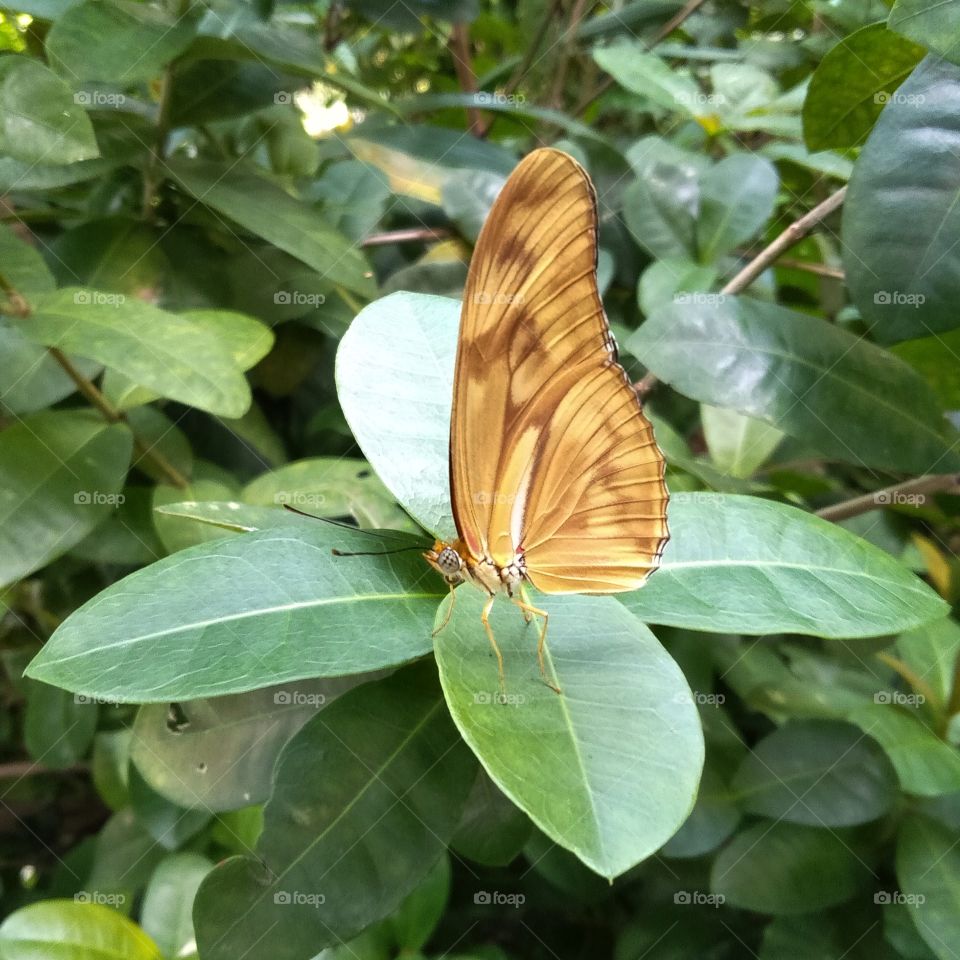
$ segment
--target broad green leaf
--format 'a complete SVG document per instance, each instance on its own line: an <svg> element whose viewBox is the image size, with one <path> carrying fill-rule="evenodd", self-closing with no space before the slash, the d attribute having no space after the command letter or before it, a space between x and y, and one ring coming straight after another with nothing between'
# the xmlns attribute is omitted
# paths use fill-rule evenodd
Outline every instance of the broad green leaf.
<svg viewBox="0 0 960 960"><path fill-rule="evenodd" d="M6 224L0 224L0 261L3 265L3 277L22 296L29 301L35 296L54 290L55 280L39 251L33 246L23 241Z"/></svg>
<svg viewBox="0 0 960 960"><path fill-rule="evenodd" d="M85 288L65 288L37 298L33 315L18 328L32 340L98 361L163 396L224 416L241 416L250 405L250 391L247 382L230 351L220 338L188 316L169 313L137 299Z"/></svg>
<svg viewBox="0 0 960 960"><path fill-rule="evenodd" d="M667 510L671 535L659 569L643 588L620 598L643 621L714 632L758 634L788 632L840 638L894 633L938 618L946 607L930 588L889 555L843 529L793 507L753 497L704 493L675 494Z"/></svg>
<svg viewBox="0 0 960 960"><path fill-rule="evenodd" d="M477 591L458 591L451 622L436 636L435 650L445 694L457 726L493 780L546 834L602 876L616 877L654 852L674 834L692 808L703 761L703 741L697 712L681 671L648 630L611 598L536 597L550 615L546 657L548 678L564 692L559 695L540 680L535 653L539 629L506 603L495 605L490 622L505 660L506 694L498 690L496 663L478 624L484 600Z"/></svg>
<svg viewBox="0 0 960 960"><path fill-rule="evenodd" d="M99 904L54 899L35 902L10 914L0 927L0 952L5 960L37 960L42 957L69 960L161 960L161 953L156 943L133 922L114 910Z"/></svg>
<svg viewBox="0 0 960 960"><path fill-rule="evenodd" d="M155 514L189 519L219 528L221 537L224 530L235 532L250 532L279 527L297 528L302 529L303 519L279 506L252 506L235 500L225 501L177 501L174 489L170 487L163 498L170 501L154 507Z"/></svg>
<svg viewBox="0 0 960 960"><path fill-rule="evenodd" d="M901 343L893 346L893 353L915 368L933 389L944 409L951 410L960 410L960 329Z"/></svg>
<svg viewBox="0 0 960 960"><path fill-rule="evenodd" d="M480 170L460 170L452 172L443 185L441 202L445 213L458 228L461 234L472 243L475 243L491 209L505 182L505 178L497 173Z"/></svg>
<svg viewBox="0 0 960 960"><path fill-rule="evenodd" d="M734 832L740 820L740 812L731 797L731 792L715 769L707 765L700 783L695 806L679 830L661 849L661 855L668 858L685 858L700 857L715 850ZM711 747L708 740L708 754Z"/></svg>
<svg viewBox="0 0 960 960"><path fill-rule="evenodd" d="M707 113L705 106L709 98L701 92L695 82L672 67L656 54L648 52L641 43L619 43L614 46L595 48L593 54L594 61L623 87L653 105L693 117Z"/></svg>
<svg viewBox="0 0 960 960"><path fill-rule="evenodd" d="M382 216L390 196L390 191L384 175L378 170L358 161L349 160L330 166L315 183L310 196L321 201L323 214L333 227L354 241L360 241L373 231Z"/></svg>
<svg viewBox="0 0 960 960"><path fill-rule="evenodd" d="M242 492L240 499L249 504L263 506L290 506L315 515L334 518L350 515L363 527L376 527L416 531L416 527L397 504L391 494L365 461L348 458L318 457L298 461L261 475L249 483Z"/></svg>
<svg viewBox="0 0 960 960"><path fill-rule="evenodd" d="M845 904L837 909L802 915L777 917L764 928L762 945L757 960L857 960L893 960L884 941L884 932L880 922L880 909L886 909L863 898L860 902ZM907 954L903 960L918 960Z"/></svg>
<svg viewBox="0 0 960 960"><path fill-rule="evenodd" d="M176 65L170 100L170 117L172 127L192 126L244 116L275 104L277 95L298 88L298 79L260 62L241 62L226 60L191 60L185 57L183 62Z"/></svg>
<svg viewBox="0 0 960 960"><path fill-rule="evenodd" d="M783 439L783 433L765 422L724 408L703 404L701 408L701 420L705 438L712 460L724 472L739 478L749 477L766 461Z"/></svg>
<svg viewBox="0 0 960 960"><path fill-rule="evenodd" d="M661 306L675 299L682 300L701 294L705 296L718 296L707 294L718 276L714 266L698 264L686 257L669 257L665 259L656 260L646 268L641 276L638 287L638 299L642 312L648 316Z"/></svg>
<svg viewBox="0 0 960 960"><path fill-rule="evenodd" d="M435 610L444 586L414 551L383 557L334 557L330 550L359 551L371 549L368 535L305 520L301 529L263 532L218 541L183 550L114 584L67 618L28 669L31 676L83 693L126 702L162 702L236 693L309 677L342 676L395 665L428 653ZM398 546L417 543L398 533Z"/></svg>
<svg viewBox="0 0 960 960"><path fill-rule="evenodd" d="M97 725L97 705L84 698L43 683L30 683L24 720L24 742L32 758L38 763L54 768L68 767L82 758L91 744Z"/></svg>
<svg viewBox="0 0 960 960"><path fill-rule="evenodd" d="M896 770L902 789L907 793L925 797L935 797L960 790L960 752L939 738L919 719L909 714L904 708L880 702L859 707L849 713L849 720L881 744Z"/></svg>
<svg viewBox="0 0 960 960"><path fill-rule="evenodd" d="M956 42L960 28L960 0L896 0L888 20L888 27L929 48L933 52L955 63L960 62L960 45Z"/></svg>
<svg viewBox="0 0 960 960"><path fill-rule="evenodd" d="M213 868L213 863L205 857L193 852L173 853L160 862L150 879L144 897L140 915L142 925L145 932L153 937L165 957L174 958L186 955L187 949L194 939L192 912L194 898L203 879Z"/></svg>
<svg viewBox="0 0 960 960"><path fill-rule="evenodd" d="M902 823L898 839L896 857L897 876L911 916L919 934L939 960L952 960L960 933L960 850L955 833L937 822L921 816L910 816Z"/></svg>
<svg viewBox="0 0 960 960"><path fill-rule="evenodd" d="M33 165L68 164L99 157L100 153L90 120L68 86L50 70L36 60L18 56L5 56L0 62L0 152L13 160Z"/></svg>
<svg viewBox="0 0 960 960"><path fill-rule="evenodd" d="M374 285L371 270L362 253L346 237L330 226L320 213L251 169L206 161L170 160L167 166L168 171L181 187L198 200L312 267L320 273L349 290L365 296L373 295Z"/></svg>
<svg viewBox="0 0 960 960"><path fill-rule="evenodd" d="M178 805L153 789L144 779L135 767L131 767L128 774L129 784L130 805L137 822L164 849L171 852L181 847L208 825L214 814L209 809L197 807L189 808Z"/></svg>
<svg viewBox="0 0 960 960"><path fill-rule="evenodd" d="M849 180L853 170L854 162L830 150L810 152L801 144L773 141L763 147L760 152L769 159L775 161L787 161L809 170L844 181Z"/></svg>
<svg viewBox="0 0 960 960"><path fill-rule="evenodd" d="M151 509L152 489L148 487L127 485L123 490L116 510L100 525L72 549L70 555L95 564L115 564L132 567L144 565L161 558L166 552L155 531Z"/></svg>
<svg viewBox="0 0 960 960"><path fill-rule="evenodd" d="M79 542L113 510L124 481L132 447L132 434L122 425L109 425L96 415L86 411L59 411L34 414L0 432L0 583L9 583L38 569Z"/></svg>
<svg viewBox="0 0 960 960"><path fill-rule="evenodd" d="M715 632L760 633L787 631L834 637L870 636L909 629L942 616L946 606L926 585L888 555L842 529L790 507L754 498L703 493L674 496L668 509L672 538L666 548L662 567L643 589L623 598L641 620ZM404 506L428 531L447 538L453 531L448 489L447 446L458 306L454 300L397 293L372 304L359 315L341 344L337 367L338 390L344 412L368 460ZM383 414L390 408L399 411L395 420Z"/></svg>
<svg viewBox="0 0 960 960"><path fill-rule="evenodd" d="M130 808L125 808L114 814L100 830L94 842L93 862L86 880L88 891L117 894L115 905L129 912L134 899L145 886L151 874L166 852L139 822Z"/></svg>
<svg viewBox="0 0 960 960"><path fill-rule="evenodd" d="M887 343L927 336L960 326L955 309L960 283L960 249L953 244L960 225L960 209L954 163L960 144L960 66L928 56L898 90L894 99L884 110L859 157L844 204L843 237L846 274L852 299L877 339Z"/></svg>
<svg viewBox="0 0 960 960"><path fill-rule="evenodd" d="M884 23L875 23L860 29L841 40L823 59L813 74L803 109L804 139L810 150L852 147L863 143L887 103L896 102L896 90L925 55L924 48L889 31Z"/></svg>
<svg viewBox="0 0 960 960"><path fill-rule="evenodd" d="M953 618L944 618L901 635L897 640L896 646L897 654L917 676L931 688L939 700L931 706L941 710L949 699L953 687L960 649L960 625Z"/></svg>
<svg viewBox="0 0 960 960"><path fill-rule="evenodd" d="M119 0L86 0L70 8L57 18L46 38L45 49L52 65L73 83L80 81L100 81L123 86L150 80L161 72L165 65L185 51L194 38L194 27L187 18L172 19L156 7Z"/></svg>
<svg viewBox="0 0 960 960"><path fill-rule="evenodd" d="M129 763L131 732L128 727L117 731L100 731L95 736L92 754L91 773L98 794L112 811L117 811L129 805Z"/></svg>
<svg viewBox="0 0 960 960"><path fill-rule="evenodd" d="M476 767L457 735L436 686L433 664L424 663L352 691L301 729L278 757L273 795L264 810L264 829L256 848L256 857L234 857L219 865L201 885L194 912L200 954L207 960L234 959L278 923L285 934L270 943L275 960L308 960L323 946L339 943L392 912L428 873L454 832Z"/></svg>
<svg viewBox="0 0 960 960"><path fill-rule="evenodd" d="M413 953L423 948L443 916L450 895L451 875L450 859L444 853L424 880L403 902L388 922L395 941L401 951Z"/></svg>
<svg viewBox="0 0 960 960"><path fill-rule="evenodd" d="M652 135L641 139L626 151L626 157L638 179L624 191L622 199L624 219L631 234L638 244L653 257L696 259L696 220L699 204L699 177L710 168L709 160L700 154L683 150L658 136Z"/></svg>
<svg viewBox="0 0 960 960"><path fill-rule="evenodd" d="M489 866L505 866L519 856L531 832L530 820L496 785L485 771L481 768L466 803L463 817L451 842L452 849L467 859Z"/></svg>
<svg viewBox="0 0 960 960"><path fill-rule="evenodd" d="M758 234L773 214L779 182L776 170L770 161L755 154L739 153L728 156L704 173L700 180L699 216L697 222L697 244L701 261L709 265Z"/></svg>
<svg viewBox="0 0 960 960"><path fill-rule="evenodd" d="M872 869L863 860L849 831L819 829L787 822L761 821L738 835L716 858L712 866L710 885L712 893L724 896L726 905L765 914L790 915L813 912L849 900L873 880Z"/></svg>
<svg viewBox="0 0 960 960"><path fill-rule="evenodd" d="M49 246L52 269L61 285L82 285L146 299L158 295L170 265L158 243L159 235L142 221L116 216L89 220L60 234Z"/></svg>
<svg viewBox="0 0 960 960"><path fill-rule="evenodd" d="M896 799L896 776L883 751L855 727L847 723L808 720L790 723L776 730L757 743L745 758L732 783L734 798L749 812L774 819L822 827L852 826L878 819L890 810Z"/></svg>
<svg viewBox="0 0 960 960"><path fill-rule="evenodd" d="M166 704L150 704L140 708L134 725L131 753L134 764L152 788L183 807L201 807L215 811L236 809L265 801L269 797L274 761L282 746L315 714L347 690L370 678L366 675L296 682L230 696L180 702L172 716Z"/></svg>
<svg viewBox="0 0 960 960"><path fill-rule="evenodd" d="M906 960L937 960L936 956L921 938L908 906L904 903L895 903L891 901L883 906L883 929L885 940ZM865 959L875 960L875 954Z"/></svg>
<svg viewBox="0 0 960 960"><path fill-rule="evenodd" d="M657 376L688 397L759 418L837 458L859 464L919 473L940 472L960 467L960 454L951 449L953 441L932 391L909 366L873 344L825 321L771 304L743 297L724 297L705 302L670 303L657 310L624 345Z"/></svg>
<svg viewBox="0 0 960 960"><path fill-rule="evenodd" d="M364 453L388 488L424 528L439 535L452 534L454 527L446 489L448 481L447 458L452 380L460 304L447 298L397 292L373 303L360 313L342 339L337 356L336 375L338 394L345 416ZM389 410L396 410L399 416L389 417Z"/></svg>

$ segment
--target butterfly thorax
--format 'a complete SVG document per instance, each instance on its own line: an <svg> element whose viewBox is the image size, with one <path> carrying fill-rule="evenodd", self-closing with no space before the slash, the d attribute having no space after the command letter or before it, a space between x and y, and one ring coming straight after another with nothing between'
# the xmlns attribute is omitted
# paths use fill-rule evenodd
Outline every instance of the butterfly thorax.
<svg viewBox="0 0 960 960"><path fill-rule="evenodd" d="M455 585L467 581L490 595L503 591L512 596L514 586L522 582L526 575L523 555L518 553L509 565L498 567L490 557L475 558L463 541L459 539L449 543L437 540L432 549L422 554L428 563L442 575L448 584Z"/></svg>

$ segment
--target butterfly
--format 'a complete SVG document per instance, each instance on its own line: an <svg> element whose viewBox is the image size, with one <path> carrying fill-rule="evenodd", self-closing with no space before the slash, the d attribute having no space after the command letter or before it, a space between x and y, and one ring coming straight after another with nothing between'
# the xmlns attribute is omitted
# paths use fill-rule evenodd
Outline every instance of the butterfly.
<svg viewBox="0 0 960 960"><path fill-rule="evenodd" d="M480 618L497 659L501 691L505 689L503 658L488 619L495 597L504 593L522 610L527 621L542 618L537 654L541 677L554 691L543 664L549 614L530 603L526 583L545 594L612 593L637 590L657 567L668 537L665 462L639 398L619 360L597 285L598 221L595 191L587 173L570 155L547 147L530 153L508 178L481 230L472 258L463 299L455 370L449 448L450 491L457 536L451 543L438 540L423 556L451 587L451 603L436 633L449 623L457 584L469 582L488 595Z"/></svg>

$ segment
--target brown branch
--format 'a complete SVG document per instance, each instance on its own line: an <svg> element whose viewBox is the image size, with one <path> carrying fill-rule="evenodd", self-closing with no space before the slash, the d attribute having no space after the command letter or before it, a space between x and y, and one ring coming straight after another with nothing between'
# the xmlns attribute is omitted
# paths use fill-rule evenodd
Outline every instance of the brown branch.
<svg viewBox="0 0 960 960"><path fill-rule="evenodd" d="M721 289L720 294L733 295L742 291L786 251L795 245L817 225L841 206L845 198L847 188L844 186L785 229L777 238L755 257Z"/></svg>
<svg viewBox="0 0 960 960"><path fill-rule="evenodd" d="M157 121L154 141L148 155L143 175L142 217L149 222L155 218L157 207L157 194L163 178L162 165L166 152L169 135L171 100L173 81L173 65L169 64L161 74Z"/></svg>
<svg viewBox="0 0 960 960"><path fill-rule="evenodd" d="M131 431L135 447L142 456L152 461L174 486L184 488L189 484L184 475L165 458L161 452L148 444L133 431L124 412L115 408L93 382L83 374L59 348L47 347L49 353L74 383L79 393L90 402L109 423L124 423ZM28 319L32 311L30 304L9 282L6 278L0 275L0 289L7 295L8 303L2 305L5 311L22 319Z"/></svg>
<svg viewBox="0 0 960 960"><path fill-rule="evenodd" d="M13 779L20 779L24 777L35 775L50 775L59 776L77 773L88 773L90 768L87 764L77 763L61 768L55 768L31 761L19 761L0 764L0 780Z"/></svg>
<svg viewBox="0 0 960 960"><path fill-rule="evenodd" d="M952 474L926 475L843 501L816 511L821 518L835 522L892 505L910 502L909 497L924 497L928 494L940 492L952 492L955 487L960 493L960 474Z"/></svg>
<svg viewBox="0 0 960 960"><path fill-rule="evenodd" d="M576 35L581 21L586 11L587 0L574 0L568 23L560 42L560 56L554 70L554 77L550 93L547 99L547 106L559 110L562 106L563 90L570 64L574 57L576 50Z"/></svg>
<svg viewBox="0 0 960 960"><path fill-rule="evenodd" d="M747 264L720 290L720 294L732 296L740 293L747 287L784 252L798 243L818 224L842 205L847 188L843 187L789 226L771 243L758 254ZM655 376L649 373L634 385L638 392L642 391L641 396L653 389L658 382Z"/></svg>
<svg viewBox="0 0 960 960"><path fill-rule="evenodd" d="M450 231L442 228L409 228L368 235L361 243L361 247L368 247L386 245L405 242L425 242L446 239L451 236Z"/></svg>
<svg viewBox="0 0 960 960"><path fill-rule="evenodd" d="M463 93L473 94L477 92L476 76L472 64L469 35L469 28L467 24L461 22L453 24L449 42L449 48L454 61L455 70L460 87ZM484 124L480 112L474 107L467 107L468 130L473 136L482 137L484 132Z"/></svg>

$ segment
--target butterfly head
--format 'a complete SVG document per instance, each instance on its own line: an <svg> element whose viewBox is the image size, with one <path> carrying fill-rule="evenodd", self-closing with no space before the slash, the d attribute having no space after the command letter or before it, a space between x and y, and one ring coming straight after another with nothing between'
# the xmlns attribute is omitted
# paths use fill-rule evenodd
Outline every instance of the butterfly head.
<svg viewBox="0 0 960 960"><path fill-rule="evenodd" d="M466 580L465 569L465 564L461 553L456 549L456 545L448 544L438 540L434 544L433 548L425 552L423 556L431 566L439 572L449 584L458 584Z"/></svg>

